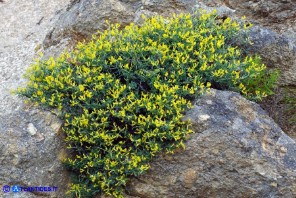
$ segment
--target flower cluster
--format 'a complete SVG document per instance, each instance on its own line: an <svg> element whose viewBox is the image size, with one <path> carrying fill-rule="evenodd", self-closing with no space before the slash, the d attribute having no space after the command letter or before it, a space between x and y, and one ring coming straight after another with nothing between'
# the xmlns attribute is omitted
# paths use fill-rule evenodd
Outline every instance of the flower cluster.
<svg viewBox="0 0 296 198"><path fill-rule="evenodd" d="M159 16L146 19L142 26L137 26L133 24L121 29L118 24L109 25L109 29L87 43L79 43L71 53L63 53L58 59L37 60L28 71L26 75L29 81L26 87L18 90L19 95L27 96L32 101L50 108L56 108L62 112L62 117L65 121L63 128L67 136L68 149L72 150L72 156L64 160L66 164L77 176L69 192L76 197L91 197L95 194L102 193L116 197L122 197L123 189L129 176L137 176L149 169L149 161L160 152L172 153L176 148L184 148L184 142L190 132L190 123L180 120L186 110L191 107L191 101L212 87L237 91L248 97L259 99L271 93L271 89L275 80L275 73L268 73L258 57L243 57L240 50L230 44L231 39L236 36L241 28L246 28L246 24L240 24L229 19L217 19L215 13L196 13L195 15L183 14L166 19Z"/></svg>

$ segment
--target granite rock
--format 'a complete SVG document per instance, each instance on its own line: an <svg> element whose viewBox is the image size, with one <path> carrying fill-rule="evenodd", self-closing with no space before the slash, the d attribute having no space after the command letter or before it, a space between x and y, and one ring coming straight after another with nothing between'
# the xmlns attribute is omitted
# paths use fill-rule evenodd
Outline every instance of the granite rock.
<svg viewBox="0 0 296 198"><path fill-rule="evenodd" d="M209 94L204 95L201 99L197 101L192 109L188 111L184 119L192 121L194 132L186 143L186 151L180 150L172 155L162 155L151 162L151 169L145 175L132 179L129 183L127 189L128 194L142 198L166 197L170 198L224 197L296 197L296 146L295 141L288 137L266 113L258 104L248 101L236 93L225 91L212 90Z"/></svg>
<svg viewBox="0 0 296 198"><path fill-rule="evenodd" d="M26 82L22 77L25 71L36 56L36 46L40 45L54 22L53 17L66 10L67 5L71 2L67 0L62 1L58 0L47 1L41 0L36 1L8 0L4 0L0 5L0 11L1 15L0 22L0 149L0 197L15 198L31 198L47 196L48 197L64 197L68 182L69 176L60 160L65 156L63 138L57 134L62 123L56 116L49 112L33 107L26 106L22 99L11 93L11 90L15 90L18 86L23 86ZM33 186L58 186L58 192L45 193L39 192L5 193L1 190L3 185L17 185L26 187Z"/></svg>

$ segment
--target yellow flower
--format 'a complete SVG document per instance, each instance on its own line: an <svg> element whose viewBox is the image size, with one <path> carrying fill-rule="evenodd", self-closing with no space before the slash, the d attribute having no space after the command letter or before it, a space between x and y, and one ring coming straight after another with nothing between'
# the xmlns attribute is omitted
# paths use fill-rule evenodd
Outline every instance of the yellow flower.
<svg viewBox="0 0 296 198"><path fill-rule="evenodd" d="M41 103L45 103L46 101L45 97L44 96L41 100Z"/></svg>
<svg viewBox="0 0 296 198"><path fill-rule="evenodd" d="M110 64L116 63L116 60L112 55L109 60L110 62Z"/></svg>
<svg viewBox="0 0 296 198"><path fill-rule="evenodd" d="M42 96L43 94L43 92L39 90L38 89L37 94L38 96Z"/></svg>
<svg viewBox="0 0 296 198"><path fill-rule="evenodd" d="M83 89L85 89L83 85L79 85L78 87L81 92L85 90Z"/></svg>
<svg viewBox="0 0 296 198"><path fill-rule="evenodd" d="M205 71L207 68L207 64L208 63L204 62L200 69L201 71Z"/></svg>
<svg viewBox="0 0 296 198"><path fill-rule="evenodd" d="M85 92L85 96L89 98L93 97L92 96L92 92L88 91L87 89Z"/></svg>

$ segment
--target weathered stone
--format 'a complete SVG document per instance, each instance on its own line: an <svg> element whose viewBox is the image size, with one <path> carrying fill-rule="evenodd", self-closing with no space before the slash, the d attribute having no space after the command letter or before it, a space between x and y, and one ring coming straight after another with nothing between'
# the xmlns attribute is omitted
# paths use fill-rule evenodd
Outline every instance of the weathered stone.
<svg viewBox="0 0 296 198"><path fill-rule="evenodd" d="M30 135L32 135L32 136L36 134L37 133L37 129L35 127L32 123L29 123L27 129Z"/></svg>
<svg viewBox="0 0 296 198"><path fill-rule="evenodd" d="M296 86L296 47L291 40L284 36L279 35L269 29L266 29L259 26L253 26L250 32L250 38L253 45L245 46L245 50L252 53L257 54L261 56L264 63L268 66L272 68L277 68L281 71L281 75L279 79L279 83L283 86L292 86L290 85Z"/></svg>
<svg viewBox="0 0 296 198"><path fill-rule="evenodd" d="M186 144L186 150L177 152L169 157L165 156L161 156L151 162L151 168L148 173L138 178L132 179L128 185L127 191L130 195L145 198L164 197L171 198L182 197L186 198L207 197L296 197L296 143L283 132L265 112L256 104L245 99L236 93L225 91L212 90L209 94L204 95L201 99L196 102L192 110L188 111L185 118L192 121L194 133ZM202 119L206 114L208 119Z"/></svg>
<svg viewBox="0 0 296 198"><path fill-rule="evenodd" d="M43 43L46 55L57 55L63 51L65 47L71 48L76 41L81 41L84 39L89 40L93 34L95 34L99 31L105 31L108 27L106 20L110 23L119 23L123 27L133 22L139 23L141 22L140 15L143 14L150 16L157 14L161 14L164 16L168 16L177 13L192 11L196 2L195 0L127 0L118 1L110 0L86 0L84 1L75 1L69 6L67 11L58 16L57 15L56 23L47 35Z"/></svg>
<svg viewBox="0 0 296 198"><path fill-rule="evenodd" d="M197 2L196 6L195 4L195 9L199 9L206 10L208 12L213 12L215 10L218 16L223 17L229 17L233 16L234 18L235 14L235 10L232 9L224 5L222 5L218 6L218 5L211 7L207 6L204 2Z"/></svg>
<svg viewBox="0 0 296 198"><path fill-rule="evenodd" d="M67 12L63 13L59 16L57 21L50 32L48 33L44 42L44 47L47 48L53 46L47 50L51 54L53 54L52 50L58 46L54 46L60 44L62 40L67 45L71 45L71 42L76 41L81 41L84 39L90 39L92 35L98 31L102 31L108 28L106 21L107 19L111 23L119 23L122 25L126 25L133 21L134 17L134 14L139 7L142 2L138 0L136 1L132 1L96 0L88 0L84 1L77 1L71 4L68 8ZM61 51L56 52L60 53Z"/></svg>
<svg viewBox="0 0 296 198"><path fill-rule="evenodd" d="M67 185L69 181L68 174L60 161L66 157L63 148L67 147L63 141L63 137L56 135L56 131L52 130L50 126L45 126L43 119L45 118L46 112L38 112L33 116L29 116L30 109L23 109L22 113L18 112L10 116L20 121L16 122L15 120L8 121L7 119L5 123L0 123L1 132L0 135L0 144L1 148L0 155L0 162L1 166L0 173L0 185L39 186L58 186L59 190L55 193L37 193L37 195L42 196L47 195L51 197L63 197L67 189ZM29 127L31 127L34 133L34 135L27 133L27 123L30 122ZM13 197L17 194L7 193L5 194L0 194L0 197ZM25 193L29 195L22 195L22 197L31 197L30 193Z"/></svg>
<svg viewBox="0 0 296 198"><path fill-rule="evenodd" d="M15 90L19 86L24 85L25 81L22 76L35 56L35 51L36 45L40 44L54 22L52 18L58 11L66 8L70 0L57 0L47 1L43 0L35 1L24 1L20 0L8 1L0 2L0 13L2 14L0 20L0 149L0 197L6 197L10 198L17 197L28 198L48 196L49 197L65 197L69 177L63 165L58 157L59 153L65 146L62 138L56 135L57 125L56 118L51 118L53 129L49 126L47 126L45 121L47 113L24 105L22 99L10 93L11 90ZM59 190L55 193L32 193L28 192L18 193L5 193L1 190L3 185L38 186L57 186ZM48 117L55 117L51 113Z"/></svg>
<svg viewBox="0 0 296 198"><path fill-rule="evenodd" d="M235 9L239 15L244 15L265 26L284 34L287 29L289 29L295 33L296 29L296 2L292 0L283 1L277 0L263 0L259 1L253 0L228 0L224 1L228 7ZM294 35L292 34L285 34L289 37Z"/></svg>
<svg viewBox="0 0 296 198"><path fill-rule="evenodd" d="M284 1L276 0L259 0L261 1L255 0L209 0L207 1L203 1L204 4L211 7L219 7L224 5L232 9L236 10L235 15L238 16L245 16L255 24L259 24L265 27L272 29L278 33L282 34L296 42L296 22L295 24L296 18L296 2L292 0L282 0Z"/></svg>

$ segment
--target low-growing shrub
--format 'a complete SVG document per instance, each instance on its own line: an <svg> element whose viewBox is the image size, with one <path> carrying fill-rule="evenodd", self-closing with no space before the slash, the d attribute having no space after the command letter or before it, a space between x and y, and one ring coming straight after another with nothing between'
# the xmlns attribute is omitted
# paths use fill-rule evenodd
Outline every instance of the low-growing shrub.
<svg viewBox="0 0 296 198"><path fill-rule="evenodd" d="M137 176L149 169L149 161L160 152L172 152L177 148L184 147L184 141L191 132L190 123L180 120L186 110L191 107L192 100L199 96L210 87L237 91L249 98L259 99L272 93L271 89L276 78L276 74L267 71L265 66L260 61L259 57L243 57L237 47L230 45L231 41L241 29L247 29L245 24L240 24L228 18L226 20L218 19L214 13L205 13L201 12L194 15L184 14L165 19L159 16L146 19L144 24L138 26L131 24L121 29L119 24L111 24L109 29L87 43L79 43L71 53L63 53L58 59L38 60L32 65L26 75L29 80L25 88L19 88L18 93L43 106L60 110L64 124L63 129L67 135L66 140L73 155L65 160L66 165L77 176L68 193L76 197L91 197L96 194L103 193L117 197L121 197L126 183L129 176Z"/></svg>

